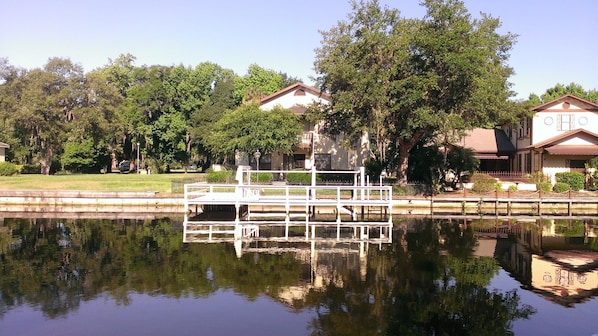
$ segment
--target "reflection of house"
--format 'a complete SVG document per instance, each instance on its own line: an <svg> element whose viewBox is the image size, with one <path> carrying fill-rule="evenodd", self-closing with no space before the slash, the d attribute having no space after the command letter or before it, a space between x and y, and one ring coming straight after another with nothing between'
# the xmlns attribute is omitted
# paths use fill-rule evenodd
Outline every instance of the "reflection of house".
<svg viewBox="0 0 598 336"><path fill-rule="evenodd" d="M349 149L341 146L342 136L331 138L320 133L320 124L304 121L303 135L294 148L292 154L288 155L278 152L273 153L260 160L260 168L265 169L284 169L303 168L310 169L314 163L318 170L352 170L363 165L369 154L369 144L367 134L363 136L360 143L353 146ZM313 104L329 104L332 99L329 95L317 89L299 82L287 87L260 100L262 110L269 110L277 106L289 109L299 115L303 115L308 107Z"/></svg>
<svg viewBox="0 0 598 336"><path fill-rule="evenodd" d="M9 146L8 144L1 142L0 143L0 162L4 162L5 160L5 150L10 147Z"/></svg>
<svg viewBox="0 0 598 336"><path fill-rule="evenodd" d="M551 251L542 256L532 255L532 286L535 291L555 301L567 306L584 301L597 295L598 293L598 269L596 269L598 262L598 252L588 251Z"/></svg>
<svg viewBox="0 0 598 336"><path fill-rule="evenodd" d="M526 173L541 171L553 177L556 172L583 171L585 163L590 159L598 155L598 104L568 94L556 99L532 108L535 113L532 118L527 118L516 128L511 130L511 141L516 144L517 152L511 167L516 171Z"/></svg>

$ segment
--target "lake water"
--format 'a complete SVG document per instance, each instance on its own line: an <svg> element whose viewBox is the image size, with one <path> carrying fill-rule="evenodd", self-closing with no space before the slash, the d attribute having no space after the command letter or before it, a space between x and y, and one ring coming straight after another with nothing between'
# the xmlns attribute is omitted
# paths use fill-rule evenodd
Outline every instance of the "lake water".
<svg viewBox="0 0 598 336"><path fill-rule="evenodd" d="M598 335L598 223L591 219L488 219L397 219L391 240L375 244L363 239L337 241L333 238L288 242L263 240L211 243L182 243L182 219L175 216L149 219L4 218L0 226L0 335L509 335Z"/></svg>

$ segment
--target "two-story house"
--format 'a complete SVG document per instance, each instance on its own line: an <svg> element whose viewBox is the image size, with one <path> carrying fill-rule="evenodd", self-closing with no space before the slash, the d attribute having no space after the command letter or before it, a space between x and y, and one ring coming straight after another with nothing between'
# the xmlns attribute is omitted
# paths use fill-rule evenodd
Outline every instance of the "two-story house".
<svg viewBox="0 0 598 336"><path fill-rule="evenodd" d="M282 169L286 170L297 168L311 169L313 164L319 170L354 170L363 165L370 156L368 133L362 136L360 142L348 148L341 145L342 136L330 137L321 133L321 123L304 121L303 134L293 149L293 153L289 155L281 152L275 152L260 158L260 168L277 170ZM330 104L331 100L330 95L306 84L298 82L268 96L260 99L260 107L264 110L270 110L276 106L280 106L291 110L298 115L303 115L311 104Z"/></svg>
<svg viewBox="0 0 598 336"><path fill-rule="evenodd" d="M527 118L517 127L509 129L510 137L516 149L516 154L512 161L512 171L524 173L532 173L540 171L554 179L554 174L558 172L583 171L587 161L598 155L598 104L567 94L556 99L542 104L531 109L534 113L533 117Z"/></svg>

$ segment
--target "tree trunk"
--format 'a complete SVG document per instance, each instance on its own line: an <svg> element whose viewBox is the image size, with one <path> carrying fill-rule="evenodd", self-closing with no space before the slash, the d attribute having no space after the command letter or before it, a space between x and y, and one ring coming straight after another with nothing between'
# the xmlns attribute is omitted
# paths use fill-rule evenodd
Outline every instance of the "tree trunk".
<svg viewBox="0 0 598 336"><path fill-rule="evenodd" d="M407 148L407 146L401 146L399 150L399 154L397 160L397 185L403 186L408 183L407 176L408 165L409 153L410 148Z"/></svg>

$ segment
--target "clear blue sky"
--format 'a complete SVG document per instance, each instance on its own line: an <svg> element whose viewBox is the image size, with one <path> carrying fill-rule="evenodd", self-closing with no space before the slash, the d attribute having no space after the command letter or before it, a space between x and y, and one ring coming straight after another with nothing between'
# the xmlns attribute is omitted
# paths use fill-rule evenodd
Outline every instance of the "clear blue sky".
<svg viewBox="0 0 598 336"><path fill-rule="evenodd" d="M320 46L321 38L319 30L329 30L337 21L346 19L351 10L348 0L314 0L292 1L258 0L0 0L2 19L0 23L0 57L8 57L10 64L30 69L43 66L50 57L67 57L88 71L104 65L121 54L129 53L137 57L136 65L152 64L194 66L202 62L209 61L233 70L240 75L245 74L250 64L255 63L265 68L284 72L312 85L314 49ZM558 83L567 84L575 81L586 89L597 89L598 82L598 0L465 0L466 8L476 17L481 11L502 19L501 33L508 31L520 35L511 53L509 64L517 71L511 79L519 98L527 98L530 93L541 94ZM404 17L423 17L424 11L417 0L381 0L381 3L400 10Z"/></svg>

